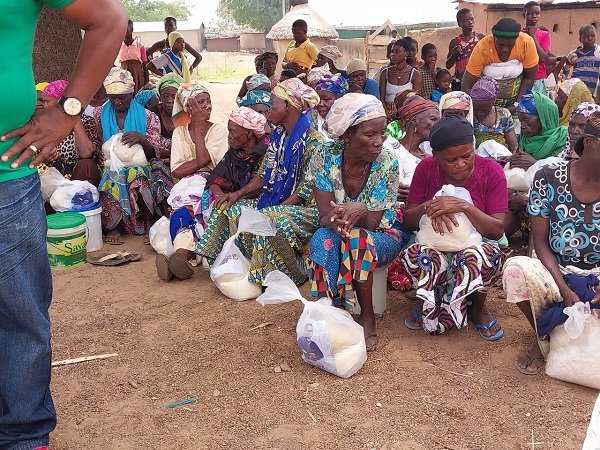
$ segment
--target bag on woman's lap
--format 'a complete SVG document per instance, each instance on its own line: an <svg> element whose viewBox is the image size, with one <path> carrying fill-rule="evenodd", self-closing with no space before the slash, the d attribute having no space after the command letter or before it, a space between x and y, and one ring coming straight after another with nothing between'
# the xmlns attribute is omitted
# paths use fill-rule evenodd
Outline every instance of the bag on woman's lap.
<svg viewBox="0 0 600 450"><path fill-rule="evenodd" d="M590 305L579 302L571 307L566 307L563 312L569 316L565 323L555 328L550 335L550 350L546 363L546 374L550 377L600 390L600 319L590 309Z"/></svg>
<svg viewBox="0 0 600 450"><path fill-rule="evenodd" d="M129 147L122 143L123 133L117 133L102 145L102 150L104 157L104 165L109 168L111 172L117 172L124 167L137 166L147 166L148 162L143 148L140 144L136 144Z"/></svg>
<svg viewBox="0 0 600 450"><path fill-rule="evenodd" d="M257 298L262 292L261 284L254 283L249 280L250 262L242 253L235 243L235 241L241 233L248 233L261 236L274 236L276 232L269 218L263 214L253 209L243 207L239 219L237 232L228 239L211 267L210 276L220 292L232 300L241 301Z"/></svg>
<svg viewBox="0 0 600 450"><path fill-rule="evenodd" d="M302 358L307 363L342 378L349 378L359 370L367 360L367 354L363 327L354 321L349 313L341 309L333 307L329 298L323 298L315 302L305 300L291 279L279 271L272 271L266 277L264 283L266 290L257 300L262 306L280 304L295 300L303 301L304 309L297 323L296 332L297 342L302 352Z"/></svg>
<svg viewBox="0 0 600 450"><path fill-rule="evenodd" d="M431 220L425 213L419 223L419 230L416 237L416 242L422 244L426 245L436 250L444 252L455 252L460 251L472 246L482 244L482 237L473 226L470 221L464 213L454 214L459 226L453 228L452 233L445 232L443 236L434 231ZM434 198L445 196L451 196L459 198L474 204L468 191L464 188L451 185L445 185L435 194Z"/></svg>

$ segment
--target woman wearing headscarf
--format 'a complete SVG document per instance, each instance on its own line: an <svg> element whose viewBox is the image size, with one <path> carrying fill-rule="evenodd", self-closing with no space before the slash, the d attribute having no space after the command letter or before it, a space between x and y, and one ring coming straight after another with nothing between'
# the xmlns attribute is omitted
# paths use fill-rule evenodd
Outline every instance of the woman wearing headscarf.
<svg viewBox="0 0 600 450"><path fill-rule="evenodd" d="M271 96L271 92L267 91L258 90L254 90L249 92L240 100L240 106L248 107L262 114L268 118L268 114L270 109L272 105Z"/></svg>
<svg viewBox="0 0 600 450"><path fill-rule="evenodd" d="M495 105L499 92L499 83L493 78L484 76L477 81L473 87L471 93L471 98L473 103L474 115L474 130L476 142L476 147L489 140L493 140L505 146L513 153L518 150L518 140L515 131L515 127L510 110Z"/></svg>
<svg viewBox="0 0 600 450"><path fill-rule="evenodd" d="M245 188L253 175L255 177L270 140L265 135L266 117L246 107L240 107L233 110L229 117L228 128L228 141L229 149L208 176L203 193L186 192L171 199L174 211L170 219L170 231L175 253L168 258L163 255L156 255L156 265L159 277L168 282L174 277L180 280L189 278L194 274L188 261L195 259L195 251L199 237L197 230L197 224L203 229L207 226L202 216L214 201L215 208L245 195Z"/></svg>
<svg viewBox="0 0 600 450"><path fill-rule="evenodd" d="M374 78L369 78L367 72L367 65L365 61L357 58L350 61L346 67L346 72L347 70L350 85L354 85L359 87L362 93L372 95L379 99L380 99L380 94L377 82Z"/></svg>
<svg viewBox="0 0 600 450"><path fill-rule="evenodd" d="M269 84L267 89L265 85L264 91L270 91L279 81L275 72L277 67L278 59L277 53L271 52L265 52L256 56L255 61L256 74L247 76L243 82L237 97L239 105L239 99L242 99L250 90L259 89L258 86L266 83L262 82L258 84L251 82L252 78L258 75L264 75L269 81L265 84Z"/></svg>
<svg viewBox="0 0 600 450"><path fill-rule="evenodd" d="M574 150L575 145L582 136L583 138L583 131L589 117L596 112L600 112L600 105L589 102L585 102L577 106L571 115L568 128L568 136L565 151L561 153L560 158L565 159L576 159L580 157Z"/></svg>
<svg viewBox="0 0 600 450"><path fill-rule="evenodd" d="M600 232L600 218L597 213L600 209L599 195L600 189L600 111L591 114L584 127L582 136L573 147L582 158L572 161L563 161L542 167L535 175L531 188L527 210L531 218L532 237L536 258L521 256L510 258L504 267L503 282L507 302L516 304L535 331L536 339L526 353L522 354L516 362L516 370L527 375L535 375L544 369L544 361L550 349L549 336L552 327L545 327L544 312L550 308L562 310L558 303L562 302L565 308L585 299L585 293L577 289L575 281L589 275L600 276L600 254L598 243ZM591 304L598 304L600 297L597 292L590 292ZM571 340L572 345L578 345L578 340ZM590 284L584 281L586 287Z"/></svg>
<svg viewBox="0 0 600 450"><path fill-rule="evenodd" d="M349 74L344 70L337 68L336 64L337 60L343 56L338 47L334 45L327 45L322 47L319 51L317 59L315 63L315 67L321 67L327 65L330 72L334 75L338 74L342 76L347 79Z"/></svg>
<svg viewBox="0 0 600 450"><path fill-rule="evenodd" d="M230 198L212 213L206 230L199 242L197 253L211 260L215 259L221 250L224 243L236 230L242 206L255 208L272 219L277 232L276 236L268 237L245 235L240 238L240 249L250 261L249 281L261 284L268 272L278 269L284 272L298 285L306 281L306 267L303 250L318 225L318 212L314 204L313 178L308 166L316 147L323 142L322 136L310 128L309 118L303 113L319 104L319 98L315 91L296 78L282 81L274 88L272 97L273 105L270 112L271 123L276 127L272 132L269 146L257 175L252 178L241 195ZM255 200L241 200L242 197Z"/></svg>
<svg viewBox="0 0 600 450"><path fill-rule="evenodd" d="M81 115L70 134L57 146L58 158L49 165L54 167L64 176L70 179L88 181L96 187L100 180L100 170L98 163L99 152L101 145L96 126L94 121L90 116ZM42 108L51 108L57 104L68 84L67 80L58 80L46 84L43 89L41 102Z"/></svg>
<svg viewBox="0 0 600 450"><path fill-rule="evenodd" d="M312 68L308 73L306 79L307 84L314 89L317 83L326 75L333 76L333 74L330 70L328 65L326 63L325 65Z"/></svg>
<svg viewBox="0 0 600 450"><path fill-rule="evenodd" d="M207 89L199 83L182 83L177 92L173 109L173 119L175 127L173 134L170 163L171 171L174 177L179 179L199 173L207 176L216 166L228 150L227 128L222 124L210 122L210 118L212 111L211 97Z"/></svg>
<svg viewBox="0 0 600 450"><path fill-rule="evenodd" d="M398 161L393 151L383 145L386 125L386 113L381 102L374 97L366 94L350 93L336 100L327 116L324 128L334 141L327 142L312 160L311 169L315 182L315 192L320 226L310 241L310 277L313 296L331 298L335 305L351 311L356 298L362 308L358 321L364 328L367 350L374 350L377 343L376 323L372 303L373 272L375 268L387 265L399 254L402 244L402 234L392 227L396 219L395 207L398 183Z"/></svg>
<svg viewBox="0 0 600 450"><path fill-rule="evenodd" d="M587 86L580 80L576 78L572 78L559 83L557 95L555 102L557 104L560 114L559 125L563 126L567 126L573 112L578 105L585 102L593 103L593 98Z"/></svg>
<svg viewBox="0 0 600 450"><path fill-rule="evenodd" d="M473 103L471 97L465 93L460 91L452 91L442 96L439 103L439 110L443 117L447 117L451 115L458 115L467 119L473 125Z"/></svg>
<svg viewBox="0 0 600 450"><path fill-rule="evenodd" d="M417 295L423 301L422 314L413 309L412 316L404 321L408 329L423 329L431 334L440 334L455 326L461 329L467 322L467 301L472 303L469 315L484 340L493 341L502 338L503 330L487 310L485 304L488 289L500 275L504 256L497 243L503 236L503 221L508 205L506 179L500 165L494 161L475 155L473 127L465 118L458 116L444 117L433 126L429 137L434 155L422 161L416 169L408 196L403 225L408 230L418 230L421 218L426 215L430 218L434 232L442 235L450 233L457 224L454 216L462 212L486 241L454 253L445 253L434 249L423 243L416 243L402 251L401 260L412 279ZM473 203L451 196L433 197L446 184L465 188L471 196Z"/></svg>
<svg viewBox="0 0 600 450"><path fill-rule="evenodd" d="M312 127L322 134L327 138L327 134L323 128L326 117L335 101L346 94L348 90L348 80L341 75L324 75L315 86L315 90L319 96L320 101L313 112L312 117Z"/></svg>
<svg viewBox="0 0 600 450"><path fill-rule="evenodd" d="M129 147L136 144L141 145L147 159L150 163L146 166L135 165L122 168L116 172L106 167L99 184L100 200L103 209L102 223L106 236L106 243L117 245L122 244L121 231L131 234L146 235L145 243L149 245L148 232L153 223L155 213L160 213L157 205L166 200L172 181L167 173L154 178L152 161L160 159L160 123L158 117L133 100L135 83L130 73L123 69L114 67L103 82L109 99L104 105L95 109L93 115L101 140L105 142L118 133L123 133L121 143ZM159 177L169 181L167 185L158 181Z"/></svg>
<svg viewBox="0 0 600 450"><path fill-rule="evenodd" d="M161 129L161 138L165 141L163 146L166 151L161 154L162 158L169 158L171 153L172 141L173 132L175 128L172 117L175 100L179 86L183 83L183 79L174 73L170 73L161 77L156 86L159 97L159 102L154 106L149 108L152 112L156 114L160 121Z"/></svg>
<svg viewBox="0 0 600 450"><path fill-rule="evenodd" d="M157 75L160 76L170 73L174 73L183 78L186 83L190 83L192 70L197 65L195 60L191 68L185 54L185 38L180 32L174 31L169 34L168 39L170 48L159 56L149 61L147 65L148 69Z"/></svg>

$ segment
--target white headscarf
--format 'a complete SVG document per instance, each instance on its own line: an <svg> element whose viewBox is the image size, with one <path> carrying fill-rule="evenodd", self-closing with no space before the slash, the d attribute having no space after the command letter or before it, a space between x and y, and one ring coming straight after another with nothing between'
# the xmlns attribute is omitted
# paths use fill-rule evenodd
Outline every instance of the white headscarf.
<svg viewBox="0 0 600 450"><path fill-rule="evenodd" d="M385 110L382 103L378 99L373 96L360 93L348 93L335 101L332 106L326 118L324 129L332 139L338 139L351 127L366 121L386 116Z"/></svg>

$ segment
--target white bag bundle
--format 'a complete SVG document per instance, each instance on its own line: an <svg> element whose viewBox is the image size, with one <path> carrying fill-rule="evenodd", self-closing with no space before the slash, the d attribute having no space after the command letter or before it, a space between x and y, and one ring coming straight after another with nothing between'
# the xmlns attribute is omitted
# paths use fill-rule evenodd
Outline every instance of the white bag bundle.
<svg viewBox="0 0 600 450"><path fill-rule="evenodd" d="M233 300L242 301L258 297L262 291L261 285L252 282L248 279L250 267L250 263L235 244L235 240L242 233L249 233L262 236L274 236L276 232L269 218L261 213L251 208L243 207L239 219L237 232L228 239L211 267L210 274L211 278L217 287L224 295Z"/></svg>
<svg viewBox="0 0 600 450"><path fill-rule="evenodd" d="M176 184L172 188L169 196L166 202L175 210L187 206L193 206L196 210L196 206L201 202L206 183L206 178L200 175L194 175L183 178Z"/></svg>
<svg viewBox="0 0 600 450"><path fill-rule="evenodd" d="M102 145L102 149L104 156L104 165L114 172L117 172L124 167L137 166L147 166L148 162L142 146L138 144L133 145L130 147L122 143L123 133L117 133Z"/></svg>
<svg viewBox="0 0 600 450"><path fill-rule="evenodd" d="M263 306L267 305L280 304L296 300L302 301L304 308L296 326L297 342L302 352L302 357L305 362L342 378L349 378L363 366L367 359L367 354L363 327L354 321L352 317L348 312L332 306L329 299L323 298L315 302L311 302L304 299L295 285L290 278L280 271L273 271L268 274L264 282L266 290L256 301Z"/></svg>
<svg viewBox="0 0 600 450"><path fill-rule="evenodd" d="M476 154L482 157L489 158L498 159L504 157L508 157L512 155L510 151L507 147L492 139L490 139L481 143L476 150Z"/></svg>
<svg viewBox="0 0 600 450"><path fill-rule="evenodd" d="M87 181L73 180L66 180L66 182L57 187L50 198L50 203L53 209L58 212L72 211L76 211L99 201L99 193L97 188ZM78 196L78 200L73 200Z"/></svg>
<svg viewBox="0 0 600 450"><path fill-rule="evenodd" d="M48 201L57 188L62 185L69 182L55 167L49 167L45 172L40 175L41 189L44 201Z"/></svg>
<svg viewBox="0 0 600 450"><path fill-rule="evenodd" d="M527 193L530 187L526 179L525 175L526 173L524 169L518 168L511 168L509 163L505 165L504 170L507 182L507 188L518 192Z"/></svg>
<svg viewBox="0 0 600 450"><path fill-rule="evenodd" d="M419 230L416 236L416 242L426 245L436 250L444 252L456 252L481 243L482 237L473 226L470 221L464 213L454 214L459 226L454 227L451 234L446 232L443 236L435 232L432 226L431 220L426 214L421 217L419 224ZM471 197L468 191L464 188L451 185L445 185L435 194L434 198L445 196L451 196L460 198L473 204Z"/></svg>
<svg viewBox="0 0 600 450"><path fill-rule="evenodd" d="M525 173L525 181L527 184L528 188L531 188L535 175L542 167L564 161L564 160L558 157L549 157L538 161L531 166Z"/></svg>
<svg viewBox="0 0 600 450"><path fill-rule="evenodd" d="M588 303L577 302L574 306L564 308L564 313L569 316L565 323L555 328L550 335L550 349L546 363L546 374L551 377L573 383L593 388L600 389L600 339L600 319L591 311Z"/></svg>
<svg viewBox="0 0 600 450"><path fill-rule="evenodd" d="M596 401L588 428L585 440L583 445L582 450L596 450L600 449L600 394Z"/></svg>
<svg viewBox="0 0 600 450"><path fill-rule="evenodd" d="M149 238L152 248L159 254L169 257L175 252L170 234L170 223L169 219L163 216L149 229Z"/></svg>

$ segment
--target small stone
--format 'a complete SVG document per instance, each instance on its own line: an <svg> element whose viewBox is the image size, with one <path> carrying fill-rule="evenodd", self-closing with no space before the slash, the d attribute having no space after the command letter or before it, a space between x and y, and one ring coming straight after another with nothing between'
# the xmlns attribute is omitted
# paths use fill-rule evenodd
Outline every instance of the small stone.
<svg viewBox="0 0 600 450"><path fill-rule="evenodd" d="M282 372L282 368L279 366L275 366L274 368L274 372L276 373L280 373Z"/></svg>
<svg viewBox="0 0 600 450"><path fill-rule="evenodd" d="M291 369L289 365L285 363L280 364L281 371L287 372L291 371Z"/></svg>
<svg viewBox="0 0 600 450"><path fill-rule="evenodd" d="M321 385L317 382L313 383L312 382L309 386L314 389L318 388Z"/></svg>
<svg viewBox="0 0 600 450"><path fill-rule="evenodd" d="M220 396L221 394L221 392L217 389L216 388L213 392L213 396L216 397Z"/></svg>
<svg viewBox="0 0 600 450"><path fill-rule="evenodd" d="M530 413L526 413L525 415L526 417L530 417L532 415Z"/></svg>
<svg viewBox="0 0 600 450"><path fill-rule="evenodd" d="M378 407L382 407L382 404L379 402L377 402L375 406Z"/></svg>
<svg viewBox="0 0 600 450"><path fill-rule="evenodd" d="M128 383L132 388L137 389L138 389L139 386L138 385L135 381L131 380L128 380Z"/></svg>

